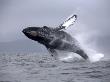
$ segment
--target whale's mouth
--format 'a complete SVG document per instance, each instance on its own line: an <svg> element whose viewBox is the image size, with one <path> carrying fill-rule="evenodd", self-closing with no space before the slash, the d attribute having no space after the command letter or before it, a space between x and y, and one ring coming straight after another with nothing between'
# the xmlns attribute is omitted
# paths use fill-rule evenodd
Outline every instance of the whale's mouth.
<svg viewBox="0 0 110 82"><path fill-rule="evenodd" d="M25 34L28 34L33 36L37 36L39 31L40 27L28 27L26 28L25 28L21 31Z"/></svg>

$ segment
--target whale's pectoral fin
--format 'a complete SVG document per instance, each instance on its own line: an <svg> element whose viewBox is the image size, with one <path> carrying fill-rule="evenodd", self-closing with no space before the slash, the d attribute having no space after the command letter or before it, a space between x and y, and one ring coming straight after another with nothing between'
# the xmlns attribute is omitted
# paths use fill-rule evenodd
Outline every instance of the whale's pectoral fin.
<svg viewBox="0 0 110 82"><path fill-rule="evenodd" d="M72 15L65 20L59 27L62 29L67 28L75 23L77 18L77 15L72 14Z"/></svg>
<svg viewBox="0 0 110 82"><path fill-rule="evenodd" d="M49 48L48 50L52 57L54 57L56 60L58 55L56 51L57 50L51 49Z"/></svg>

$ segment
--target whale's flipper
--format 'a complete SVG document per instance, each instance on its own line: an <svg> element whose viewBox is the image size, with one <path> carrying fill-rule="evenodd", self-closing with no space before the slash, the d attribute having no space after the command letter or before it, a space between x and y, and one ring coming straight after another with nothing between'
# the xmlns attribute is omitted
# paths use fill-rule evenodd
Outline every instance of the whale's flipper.
<svg viewBox="0 0 110 82"><path fill-rule="evenodd" d="M73 15L73 14L65 20L59 27L65 28L65 29L70 26L74 24L77 18L77 15Z"/></svg>
<svg viewBox="0 0 110 82"><path fill-rule="evenodd" d="M67 18L64 22L57 27L52 30L55 32L56 32L63 29L66 29L70 26L74 24L77 18L77 15L71 15L71 16Z"/></svg>

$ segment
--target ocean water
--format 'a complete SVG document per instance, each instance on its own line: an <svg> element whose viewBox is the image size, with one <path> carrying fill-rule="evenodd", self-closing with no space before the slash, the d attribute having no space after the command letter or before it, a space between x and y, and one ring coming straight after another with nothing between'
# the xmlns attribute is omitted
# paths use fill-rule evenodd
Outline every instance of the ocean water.
<svg viewBox="0 0 110 82"><path fill-rule="evenodd" d="M0 82L110 82L110 60L102 60L95 62L92 63L84 60L82 59L75 58L73 61L62 61L54 60L49 54L27 53L29 54L23 53L10 54L5 53L1 53L0 56Z"/></svg>

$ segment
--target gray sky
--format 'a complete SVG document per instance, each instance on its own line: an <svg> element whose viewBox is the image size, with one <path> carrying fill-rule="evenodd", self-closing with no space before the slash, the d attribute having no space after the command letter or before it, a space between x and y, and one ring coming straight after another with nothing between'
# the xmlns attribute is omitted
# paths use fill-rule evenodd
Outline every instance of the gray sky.
<svg viewBox="0 0 110 82"><path fill-rule="evenodd" d="M50 26L57 26L61 23L70 15L74 13L78 15L78 19L75 25L67 29L67 32L81 40L87 44L92 44L96 46L101 50L105 52L110 50L109 44L110 40L110 27L109 29L110 23L109 24L110 18L110 7L109 5L110 1L108 0L0 0L0 42L7 42L11 41L25 39L26 37L21 33L22 29L27 27L28 26L41 26L45 25Z"/></svg>

